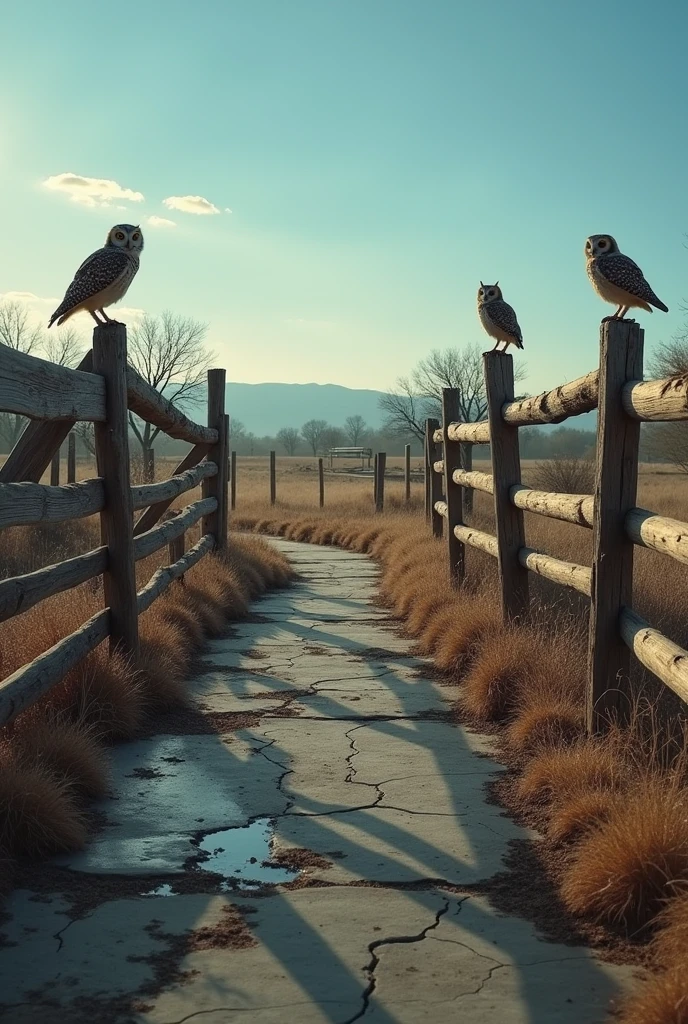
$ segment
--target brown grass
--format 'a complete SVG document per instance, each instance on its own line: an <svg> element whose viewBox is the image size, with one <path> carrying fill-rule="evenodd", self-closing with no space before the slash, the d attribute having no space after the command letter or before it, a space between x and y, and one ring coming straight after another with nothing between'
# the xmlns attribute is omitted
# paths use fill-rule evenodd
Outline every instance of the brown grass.
<svg viewBox="0 0 688 1024"><path fill-rule="evenodd" d="M629 770L620 757L617 748L602 741L585 739L571 746L541 751L527 765L518 783L518 794L523 803L562 801L587 790L615 790L623 787L629 779Z"/></svg>
<svg viewBox="0 0 688 1024"><path fill-rule="evenodd" d="M69 782L38 764L20 765L5 750L0 757L0 851L11 856L36 857L83 848L87 834L84 816L75 798L75 791Z"/></svg>
<svg viewBox="0 0 688 1024"><path fill-rule="evenodd" d="M618 804L619 794L611 789L590 787L569 795L564 801L553 804L547 827L548 835L555 843L577 841L594 828L602 825L610 819Z"/></svg>
<svg viewBox="0 0 688 1024"><path fill-rule="evenodd" d="M653 943L653 949L658 965L677 962L688 953L688 892L683 892L671 899L665 908L658 916L656 922L657 931Z"/></svg>
<svg viewBox="0 0 688 1024"><path fill-rule="evenodd" d="M108 766L105 751L93 727L55 715L45 716L39 712L20 716L13 731L11 745L16 766L28 768L34 766L45 770L46 774L67 781L76 792L88 797L103 797L108 790Z"/></svg>
<svg viewBox="0 0 688 1024"><path fill-rule="evenodd" d="M617 1018L620 1024L688 1024L688 973L684 962L679 961L667 970L652 977L626 999Z"/></svg>

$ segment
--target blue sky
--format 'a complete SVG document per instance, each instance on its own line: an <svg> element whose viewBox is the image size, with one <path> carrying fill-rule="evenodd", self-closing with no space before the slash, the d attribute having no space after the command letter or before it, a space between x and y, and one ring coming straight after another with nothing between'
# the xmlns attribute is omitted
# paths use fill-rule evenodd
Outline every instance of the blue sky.
<svg viewBox="0 0 688 1024"><path fill-rule="evenodd" d="M646 331L646 351L681 328L688 294L688 151L685 72L688 5L676 2L495 0L485 5L459 0L166 0L118 0L116 5L28 0L3 10L0 74L0 293L31 292L36 311L50 313L48 298L61 297L74 271L117 221L142 222L146 239L141 269L124 303L154 313L168 307L210 322L209 341L233 381L315 381L384 389L433 347L478 343L487 348L474 308L478 282L499 280L522 324L531 392L577 377L596 364L599 319L609 311L592 292L584 272L583 245L587 234L609 231L642 268L671 313L637 314ZM95 197L89 206L43 183L66 173L109 181L145 199ZM164 199L201 196L221 212L199 215L193 202L171 210ZM149 223L149 217L171 219L176 227Z"/></svg>

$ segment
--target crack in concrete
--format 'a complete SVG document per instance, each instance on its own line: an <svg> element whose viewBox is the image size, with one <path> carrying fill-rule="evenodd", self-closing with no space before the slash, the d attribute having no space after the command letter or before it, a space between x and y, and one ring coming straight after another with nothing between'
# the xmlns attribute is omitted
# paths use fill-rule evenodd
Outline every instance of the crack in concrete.
<svg viewBox="0 0 688 1024"><path fill-rule="evenodd" d="M438 927L441 919L449 910L450 902L447 898L442 906L436 913L434 922L414 936L398 936L377 940L369 944L368 948L371 955L371 959L365 969L369 979L369 983L361 995L362 1006L356 1014L341 1023L350 1024L363 1018L370 1008L372 998L377 985L376 972L381 960L375 951L384 945L411 944L424 940L430 931Z"/></svg>
<svg viewBox="0 0 688 1024"><path fill-rule="evenodd" d="M345 781L349 784L368 787L374 789L376 793L376 797L373 803L368 806L372 807L377 806L384 797L384 793L376 783L370 783L360 782L356 779L357 771L353 763L353 759L362 751L356 746L355 739L352 734L364 726L360 724L345 732L345 736L349 740L351 753L346 757L346 763L348 766L348 772Z"/></svg>

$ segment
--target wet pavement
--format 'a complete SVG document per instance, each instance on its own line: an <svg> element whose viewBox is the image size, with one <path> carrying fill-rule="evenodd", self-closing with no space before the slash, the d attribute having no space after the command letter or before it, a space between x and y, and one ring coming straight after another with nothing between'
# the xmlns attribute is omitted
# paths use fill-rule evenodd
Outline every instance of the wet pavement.
<svg viewBox="0 0 688 1024"><path fill-rule="evenodd" d="M54 861L41 884L13 893L0 954L0 1018L16 1022L154 1024L254 1022L258 1024L344 1024L365 1018L378 1024L502 1020L507 1024L592 1024L605 1020L610 1002L631 983L632 969L601 963L586 948L549 942L525 919L507 916L490 900L491 886L505 872L505 858L532 837L486 799L485 785L500 773L489 739L452 724L445 714L454 692L433 681L423 660L414 657L387 612L373 604L378 569L365 557L333 549L274 541L297 565L301 581L256 603L253 617L203 651L203 670L191 683L195 707L228 726L220 733L157 736L113 749L112 794L100 807L108 823L83 853ZM255 724L234 729L231 718L248 713Z"/></svg>

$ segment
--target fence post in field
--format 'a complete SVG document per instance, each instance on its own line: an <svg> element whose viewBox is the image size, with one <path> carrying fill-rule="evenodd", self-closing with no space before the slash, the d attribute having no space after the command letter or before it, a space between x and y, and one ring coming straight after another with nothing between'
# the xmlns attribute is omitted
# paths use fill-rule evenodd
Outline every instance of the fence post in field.
<svg viewBox="0 0 688 1024"><path fill-rule="evenodd" d="M68 448L67 471L67 482L72 483L76 481L76 436L74 431L71 431L68 436Z"/></svg>
<svg viewBox="0 0 688 1024"><path fill-rule="evenodd" d="M491 351L483 355L490 436L496 529L502 613L505 622L522 619L529 606L528 569L521 565L518 551L526 545L522 510L513 505L510 498L510 489L521 482L518 428L510 426L504 422L501 411L504 404L514 400L513 358L502 352Z"/></svg>
<svg viewBox="0 0 688 1024"><path fill-rule="evenodd" d="M440 425L436 418L428 418L426 422L426 488L430 488L427 497L429 504L430 516L432 524L433 536L441 539L443 535L443 518L435 509L436 502L442 499L442 477L433 470L434 462L438 460L439 452L438 446L434 439L434 434Z"/></svg>
<svg viewBox="0 0 688 1024"><path fill-rule="evenodd" d="M378 455L376 452L374 456L373 475L373 490L374 504L377 508L378 473Z"/></svg>
<svg viewBox="0 0 688 1024"><path fill-rule="evenodd" d="M202 491L203 497L215 497L218 505L216 510L202 519L202 534L213 534L215 541L215 550L225 550L227 545L227 535L223 531L227 518L223 507L227 499L227 487L226 482L227 462L224 425L225 383L226 371L222 369L210 369L207 374L208 390L207 425L218 431L218 440L207 453L207 459L218 466L218 474L204 479Z"/></svg>
<svg viewBox="0 0 688 1024"><path fill-rule="evenodd" d="M453 481L454 470L461 468L461 456L460 445L448 440L448 424L460 420L459 391L453 388L444 388L442 392L442 407L444 446L444 490L447 509L447 541L450 581L455 588L463 581L465 573L465 545L455 536L454 527L463 524L463 487Z"/></svg>
<svg viewBox="0 0 688 1024"><path fill-rule="evenodd" d="M222 513L223 519L221 525L221 529L222 535L225 539L225 544L228 544L229 516L229 485L228 472L229 468L227 454L229 449L230 427L230 417L226 413L223 418L223 459L225 470L225 474L223 484L223 494L224 498L222 506Z"/></svg>
<svg viewBox="0 0 688 1024"><path fill-rule="evenodd" d="M319 489L319 507L324 508L324 465L323 458L319 456L318 463Z"/></svg>
<svg viewBox="0 0 688 1024"><path fill-rule="evenodd" d="M431 435L429 425L430 421L426 418L423 454L424 462L424 489L425 517L427 522L431 521L432 514L431 501L431 479L432 467L430 461L430 455L431 451L430 446L429 439Z"/></svg>
<svg viewBox="0 0 688 1024"><path fill-rule="evenodd" d="M127 339L125 325L112 322L95 328L93 336L93 372L104 376L106 392L106 421L94 423L96 455L99 475L103 478L105 506L101 514L101 540L108 548L108 563L104 578L105 605L110 607L110 652L118 648L136 658L139 652L135 565L133 539L133 507L130 480L130 465L128 439L127 374Z"/></svg>
<svg viewBox="0 0 688 1024"><path fill-rule="evenodd" d="M58 447L52 457L51 462L50 482L52 486L59 486L60 482L60 448Z"/></svg>
<svg viewBox="0 0 688 1024"><path fill-rule="evenodd" d="M231 510L234 511L236 507L237 471L237 454L234 449L231 453L231 474L230 478L231 482Z"/></svg>
<svg viewBox="0 0 688 1024"><path fill-rule="evenodd" d="M620 634L619 619L622 608L632 604L633 572L633 545L624 528L625 515L636 503L640 422L627 416L622 407L622 387L628 380L643 380L643 332L635 322L611 321L601 324L595 496L586 714L588 730L592 732L602 731L608 723L610 715L618 715L623 719L630 711L628 688L630 653Z"/></svg>
<svg viewBox="0 0 688 1024"><path fill-rule="evenodd" d="M274 505L276 501L276 451L271 450L269 454L269 465L270 487L270 504Z"/></svg>
<svg viewBox="0 0 688 1024"><path fill-rule="evenodd" d="M473 467L473 444L470 442L464 442L460 444L460 467L466 471L472 471ZM473 511L474 496L474 492L472 488L465 488L463 492L463 510L466 515L471 515Z"/></svg>
<svg viewBox="0 0 688 1024"><path fill-rule="evenodd" d="M404 472L405 494L405 503L408 505L411 499L411 448L410 444L406 444L404 451Z"/></svg>
<svg viewBox="0 0 688 1024"><path fill-rule="evenodd" d="M384 509L384 492L385 482L386 456L386 452L381 452L376 455L376 492L375 507L376 513L382 513Z"/></svg>

